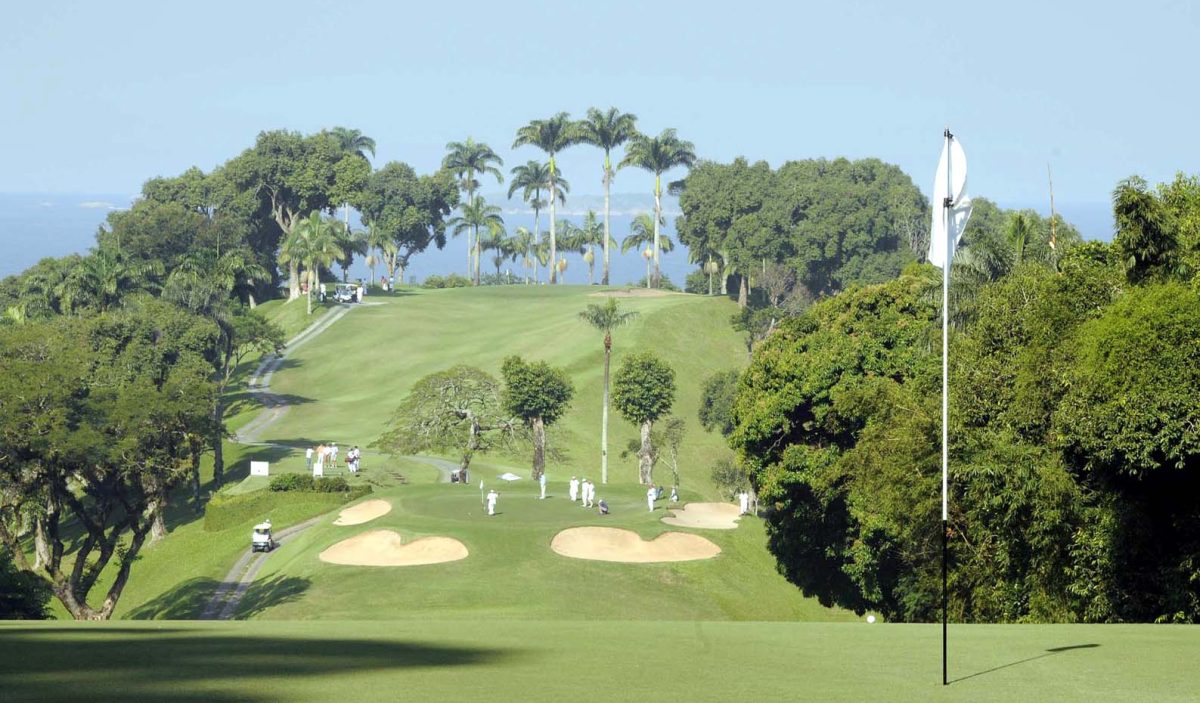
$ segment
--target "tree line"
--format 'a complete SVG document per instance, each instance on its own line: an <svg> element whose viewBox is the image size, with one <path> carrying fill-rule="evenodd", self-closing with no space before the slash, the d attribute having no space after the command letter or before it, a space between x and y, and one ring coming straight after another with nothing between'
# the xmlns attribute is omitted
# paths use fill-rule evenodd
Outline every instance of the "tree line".
<svg viewBox="0 0 1200 703"><path fill-rule="evenodd" d="M1113 243L1081 242L1064 226L986 207L973 218L952 268L950 503L951 617L964 622L1200 622L1200 344L1200 180L1182 175L1153 189L1137 177L1121 182L1112 194L1117 233ZM890 282L853 286L785 318L759 343L747 370L710 379L700 417L707 428L727 434L739 464L716 466L714 478L752 481L766 507L770 548L787 578L822 602L908 621L934 620L940 604L940 271L912 263Z"/></svg>

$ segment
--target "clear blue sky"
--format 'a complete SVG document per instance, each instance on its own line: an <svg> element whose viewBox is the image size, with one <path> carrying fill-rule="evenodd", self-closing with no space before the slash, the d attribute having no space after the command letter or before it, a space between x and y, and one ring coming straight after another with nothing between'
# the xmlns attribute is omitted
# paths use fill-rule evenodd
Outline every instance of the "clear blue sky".
<svg viewBox="0 0 1200 703"><path fill-rule="evenodd" d="M1200 169L1200 97L1196 76L1200 10L1194 2L810 2L439 2L377 3L258 2L152 3L26 2L7 6L0 60L5 129L0 130L0 192L135 192L148 176L176 174L194 163L207 170L250 145L259 130L284 127L308 132L338 124L359 128L377 140L379 162L401 159L424 171L437 167L445 143L471 135L496 147L509 166L540 155L534 149L509 150L515 129L532 118L613 105L636 114L645 132L674 126L706 159L727 160L739 155L776 164L801 157L874 156L899 164L928 192L944 124L959 133L971 162L971 192L1011 203L1040 203L1046 199L1046 163L1053 165L1057 198L1064 202L1105 202L1116 181L1135 172L1155 181ZM577 146L561 159L576 192L600 192L596 152ZM648 190L649 178L623 170L614 190Z"/></svg>

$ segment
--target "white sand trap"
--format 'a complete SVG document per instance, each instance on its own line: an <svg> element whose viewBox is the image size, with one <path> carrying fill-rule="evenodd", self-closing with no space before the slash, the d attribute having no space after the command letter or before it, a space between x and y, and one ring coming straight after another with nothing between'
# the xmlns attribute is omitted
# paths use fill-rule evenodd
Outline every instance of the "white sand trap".
<svg viewBox="0 0 1200 703"><path fill-rule="evenodd" d="M720 554L720 548L710 541L697 535L675 532L665 533L650 541L646 541L632 531L606 527L576 527L561 531L552 539L551 547L554 552L572 558L629 563L675 562L708 559Z"/></svg>
<svg viewBox="0 0 1200 703"><path fill-rule="evenodd" d="M630 289L596 292L590 293L590 297L614 297L618 298L627 297L661 297L673 294L669 291L657 289L637 288L628 288Z"/></svg>
<svg viewBox="0 0 1200 703"><path fill-rule="evenodd" d="M710 529L737 529L737 521L740 517L738 505L726 503L689 503L682 509L673 511L673 515L662 518L662 522L670 525L684 527Z"/></svg>
<svg viewBox="0 0 1200 703"><path fill-rule="evenodd" d="M319 559L327 563L358 566L410 566L436 564L464 559L469 555L465 545L457 540L446 537L422 537L406 544L398 533L388 530L373 530L337 543L320 553Z"/></svg>
<svg viewBox="0 0 1200 703"><path fill-rule="evenodd" d="M338 518L334 521L333 525L345 526L362 524L382 516L390 512L392 508L391 503L378 499L374 499L357 504L341 511Z"/></svg>

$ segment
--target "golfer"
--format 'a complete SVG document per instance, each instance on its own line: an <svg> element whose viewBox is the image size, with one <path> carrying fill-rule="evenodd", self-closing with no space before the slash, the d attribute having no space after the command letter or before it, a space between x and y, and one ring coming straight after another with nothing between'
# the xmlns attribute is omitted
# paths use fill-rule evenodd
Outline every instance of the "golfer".
<svg viewBox="0 0 1200 703"><path fill-rule="evenodd" d="M306 471L310 471L312 467L314 450L311 446L306 449L305 453L306 463Z"/></svg>
<svg viewBox="0 0 1200 703"><path fill-rule="evenodd" d="M573 475L569 483L569 497L571 502L575 502L578 496L580 485L579 480L575 477Z"/></svg>
<svg viewBox="0 0 1200 703"><path fill-rule="evenodd" d="M544 471L539 477L540 495L540 499L545 499L546 495L547 477Z"/></svg>
<svg viewBox="0 0 1200 703"><path fill-rule="evenodd" d="M749 493L745 491L739 492L739 503L740 513L738 514L744 515L749 513Z"/></svg>
<svg viewBox="0 0 1200 703"><path fill-rule="evenodd" d="M585 479L585 494L584 498L586 507L594 507L595 495L595 484L588 479Z"/></svg>
<svg viewBox="0 0 1200 703"><path fill-rule="evenodd" d="M496 506L498 499L498 492L493 489L487 495L487 510L489 516L494 516Z"/></svg>
<svg viewBox="0 0 1200 703"><path fill-rule="evenodd" d="M657 489L652 485L647 492L647 499L649 511L652 512L654 511L654 507L655 501L657 497Z"/></svg>

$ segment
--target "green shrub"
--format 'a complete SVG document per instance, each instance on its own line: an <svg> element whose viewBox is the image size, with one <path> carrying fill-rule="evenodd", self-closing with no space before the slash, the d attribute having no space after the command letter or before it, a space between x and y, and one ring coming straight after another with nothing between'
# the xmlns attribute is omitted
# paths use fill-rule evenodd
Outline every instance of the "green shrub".
<svg viewBox="0 0 1200 703"><path fill-rule="evenodd" d="M421 287L428 289L440 289L446 287L446 283L443 277L436 275L430 275L424 281Z"/></svg>
<svg viewBox="0 0 1200 703"><path fill-rule="evenodd" d="M269 490L277 492L294 491L313 491L315 479L310 474L292 473L272 476L269 482Z"/></svg>
<svg viewBox="0 0 1200 703"><path fill-rule="evenodd" d="M460 288L472 286L472 281L468 278L455 273L451 273L445 279L445 288Z"/></svg>
<svg viewBox="0 0 1200 703"><path fill-rule="evenodd" d="M313 486L309 490L324 493L336 493L351 492L351 487L345 478L340 476L326 477L313 480Z"/></svg>

